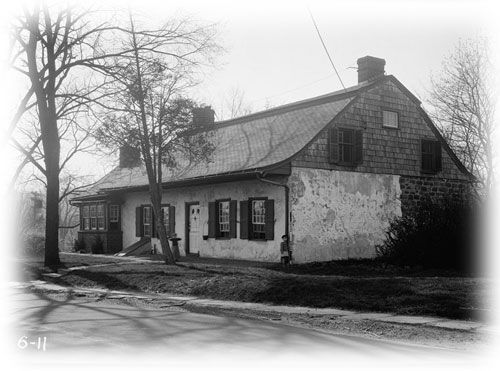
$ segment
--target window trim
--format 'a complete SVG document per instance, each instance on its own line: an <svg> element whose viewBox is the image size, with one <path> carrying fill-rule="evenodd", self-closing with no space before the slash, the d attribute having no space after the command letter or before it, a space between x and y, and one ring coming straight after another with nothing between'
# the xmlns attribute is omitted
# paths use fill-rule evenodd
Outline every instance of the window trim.
<svg viewBox="0 0 500 371"><path fill-rule="evenodd" d="M268 199L268 197L253 197L248 199L248 240L259 241L267 241L265 234L266 234L265 228L266 224L266 212L267 212L265 203ZM264 237L262 238L255 238L254 235L253 224L254 226L252 214L253 212L253 201L264 201L264 233L263 231Z"/></svg>
<svg viewBox="0 0 500 371"><path fill-rule="evenodd" d="M383 108L382 106L382 127L385 129L392 129L396 130L400 129L400 115L399 111L393 109ZM396 126L392 126L388 125L385 124L384 116L384 112L387 112L396 114Z"/></svg>

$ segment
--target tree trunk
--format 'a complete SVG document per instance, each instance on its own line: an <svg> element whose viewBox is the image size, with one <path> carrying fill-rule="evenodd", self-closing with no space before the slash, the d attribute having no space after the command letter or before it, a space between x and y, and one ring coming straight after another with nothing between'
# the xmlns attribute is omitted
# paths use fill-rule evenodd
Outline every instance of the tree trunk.
<svg viewBox="0 0 500 371"><path fill-rule="evenodd" d="M163 254L165 258L165 263L169 265L175 264L175 258L170 247L161 211L161 194L159 190L161 188L155 184L150 187L150 192L152 205L155 217L156 227L159 236Z"/></svg>
<svg viewBox="0 0 500 371"><path fill-rule="evenodd" d="M58 172L52 170L51 172L47 171L46 205L46 217L45 240L45 266L50 267L56 267L60 265L59 250L59 241L58 236L59 228L59 177Z"/></svg>

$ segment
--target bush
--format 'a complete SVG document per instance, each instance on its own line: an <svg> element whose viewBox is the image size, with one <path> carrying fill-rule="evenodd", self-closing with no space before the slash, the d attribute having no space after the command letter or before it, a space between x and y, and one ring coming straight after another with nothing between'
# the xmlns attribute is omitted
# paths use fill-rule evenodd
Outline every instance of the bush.
<svg viewBox="0 0 500 371"><path fill-rule="evenodd" d="M91 247L91 250L93 254L103 254L104 250L103 245L103 241L101 237L100 236L96 236L93 243Z"/></svg>
<svg viewBox="0 0 500 371"><path fill-rule="evenodd" d="M463 272L470 271L474 264L472 250L473 246L473 216L475 208L471 203L464 200L446 198L438 202L433 202L429 199L423 201L420 207L414 211L392 221L386 233L386 237L383 243L377 247L377 256L385 262L401 266L420 266L426 268L437 268L454 269Z"/></svg>
<svg viewBox="0 0 500 371"><path fill-rule="evenodd" d="M84 241L81 241L81 242L77 239L75 239L74 242L74 251L78 253L85 253L86 251L86 247Z"/></svg>

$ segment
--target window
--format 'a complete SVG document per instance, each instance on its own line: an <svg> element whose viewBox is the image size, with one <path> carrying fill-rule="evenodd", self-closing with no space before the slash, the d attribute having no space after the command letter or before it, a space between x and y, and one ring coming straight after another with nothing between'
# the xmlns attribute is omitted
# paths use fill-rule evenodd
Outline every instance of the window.
<svg viewBox="0 0 500 371"><path fill-rule="evenodd" d="M237 207L237 200L223 199L208 203L209 218L208 219L208 238L237 238L237 233L236 229L237 227L236 221Z"/></svg>
<svg viewBox="0 0 500 371"><path fill-rule="evenodd" d="M346 130L339 130L338 136L339 154L339 162L344 163L353 163L354 157L354 130L344 129Z"/></svg>
<svg viewBox="0 0 500 371"><path fill-rule="evenodd" d="M360 130L341 128L331 128L329 132L329 159L331 163L348 166L355 166L362 163L362 131Z"/></svg>
<svg viewBox="0 0 500 371"><path fill-rule="evenodd" d="M393 128L398 128L399 126L399 120L398 113L396 112L383 110L383 125L384 127Z"/></svg>
<svg viewBox="0 0 500 371"><path fill-rule="evenodd" d="M217 232L218 237L222 237L229 238L230 236L230 200L226 201L221 201L217 202L218 219L217 223L218 229L218 234Z"/></svg>
<svg viewBox="0 0 500 371"><path fill-rule="evenodd" d="M93 229L97 229L97 207L95 204L91 204L93 205L90 205L90 228Z"/></svg>
<svg viewBox="0 0 500 371"><path fill-rule="evenodd" d="M97 229L103 230L105 225L105 221L104 204L97 204Z"/></svg>
<svg viewBox="0 0 500 371"><path fill-rule="evenodd" d="M429 140L421 140L421 168L422 172L429 173L435 173L441 171L442 164L441 163L441 145L439 141Z"/></svg>
<svg viewBox="0 0 500 371"><path fill-rule="evenodd" d="M146 236L151 236L152 234L152 208L149 206L144 206L143 209L143 235Z"/></svg>
<svg viewBox="0 0 500 371"><path fill-rule="evenodd" d="M109 221L112 223L117 223L119 222L119 218L120 206L118 205L110 205L110 212Z"/></svg>
<svg viewBox="0 0 500 371"><path fill-rule="evenodd" d="M265 200L252 200L251 213L252 235L253 239L265 239Z"/></svg>
<svg viewBox="0 0 500 371"><path fill-rule="evenodd" d="M166 207L162 207L161 209L163 221L163 223L165 226L167 234L167 236L170 236L171 233L170 228L170 217L169 208L167 205Z"/></svg>
<svg viewBox="0 0 500 371"><path fill-rule="evenodd" d="M85 230L89 230L90 228L90 223L89 206L87 205L83 206L82 207L82 229Z"/></svg>
<svg viewBox="0 0 500 371"><path fill-rule="evenodd" d="M266 198L258 198L252 199L252 198L247 201L240 201L240 239L263 240L274 240L274 200L270 200Z"/></svg>

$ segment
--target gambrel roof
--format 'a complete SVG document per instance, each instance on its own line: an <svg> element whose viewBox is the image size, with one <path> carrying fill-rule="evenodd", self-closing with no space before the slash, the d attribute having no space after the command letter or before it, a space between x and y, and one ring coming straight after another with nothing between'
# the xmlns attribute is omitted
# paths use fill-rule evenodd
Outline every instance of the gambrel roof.
<svg viewBox="0 0 500 371"><path fill-rule="evenodd" d="M209 159L203 162L190 164L186 162L174 170L165 169L163 178L165 184L229 175L261 172L284 164L297 154L306 146L342 112L353 102L360 93L388 79L396 83L419 107L420 101L412 94L393 76L383 76L340 91L301 101L238 118L220 122L207 126L206 131L211 137L215 147ZM134 168L123 168L117 167L99 181L89 190L90 194L105 191L148 186L146 168L142 165ZM426 119L432 130L443 143L445 149L463 171L467 172L451 150L431 121ZM428 117L422 109L423 116Z"/></svg>

